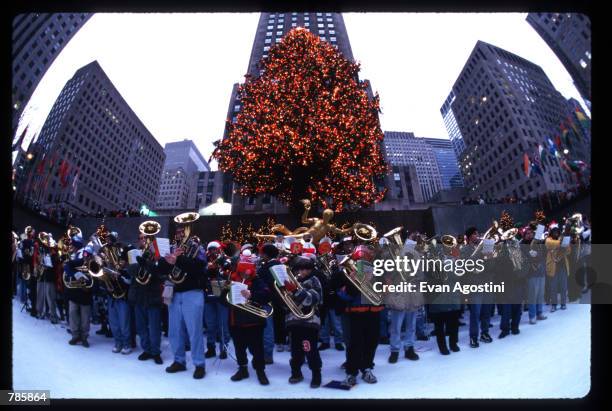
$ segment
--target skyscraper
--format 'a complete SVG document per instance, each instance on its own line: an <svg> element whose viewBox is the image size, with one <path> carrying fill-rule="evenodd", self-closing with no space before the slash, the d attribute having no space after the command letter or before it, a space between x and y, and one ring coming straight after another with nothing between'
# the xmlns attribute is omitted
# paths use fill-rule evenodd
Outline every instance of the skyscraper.
<svg viewBox="0 0 612 411"><path fill-rule="evenodd" d="M415 137L413 132L384 131L384 146L386 159L390 166L397 167L414 165L421 190L421 194L423 201L427 202L439 191L443 188L440 170L434 149L425 139Z"/></svg>
<svg viewBox="0 0 612 411"><path fill-rule="evenodd" d="M18 190L19 195L39 203L41 207L63 205L77 212L92 212L131 208L137 209L144 205L151 207L155 202L165 157L162 147L135 114L96 61L79 69L63 88L51 110L32 149L34 157L27 178Z"/></svg>
<svg viewBox="0 0 612 411"><path fill-rule="evenodd" d="M13 130L17 127L22 112L41 79L63 48L80 28L84 25L93 14L89 13L28 13L18 15L13 19L12 34L12 97L13 113L12 120Z"/></svg>
<svg viewBox="0 0 612 411"><path fill-rule="evenodd" d="M283 37L292 29L298 27L303 27L336 47L347 59L354 61L353 55L342 15L338 13L318 12L299 13L294 11L285 13L262 13L259 20L247 70L248 74L256 77L260 75L259 63L262 58L267 57L268 52L273 45L280 42ZM285 205L268 195L264 195L250 198L231 194L232 214L250 213L257 212L283 213L289 211ZM237 96L238 84L234 84L230 98L227 120L234 121L242 106ZM233 190L233 183L229 175L224 175L224 194ZM368 95L372 97L371 89L368 87ZM227 138L227 128L223 137Z"/></svg>
<svg viewBox="0 0 612 411"><path fill-rule="evenodd" d="M591 98L591 25L589 17L578 13L529 13L526 20L536 31L554 52L571 76L576 87L584 100L590 104Z"/></svg>
<svg viewBox="0 0 612 411"><path fill-rule="evenodd" d="M463 187L463 182L456 155L450 140L441 138L428 138L424 137L424 139L431 147L435 155L440 173L442 184L442 189L449 189L457 187Z"/></svg>
<svg viewBox="0 0 612 411"><path fill-rule="evenodd" d="M507 196L528 197L550 191L566 189L574 184L573 176L560 166L559 159L548 151L548 141L559 134L561 125L567 117L567 105L565 99L553 86L541 67L521 57L484 42L478 41L452 89L456 97L451 107L467 147L459 158L465 185L471 195L482 195L486 197L499 198ZM540 145L544 148L541 158L541 173L529 173L529 167L525 168L525 155L534 160Z"/></svg>
<svg viewBox="0 0 612 411"><path fill-rule="evenodd" d="M166 157L157 199L155 206L156 210L181 209L191 209L195 208L195 194L199 173L210 171L209 165L199 151L192 140L185 139L182 141L173 142L165 144L164 151Z"/></svg>
<svg viewBox="0 0 612 411"><path fill-rule="evenodd" d="M457 158L459 158L465 149L465 143L460 131L455 117L452 110L451 106L455 99L456 98L452 90L440 109L441 114L451 142L454 151Z"/></svg>

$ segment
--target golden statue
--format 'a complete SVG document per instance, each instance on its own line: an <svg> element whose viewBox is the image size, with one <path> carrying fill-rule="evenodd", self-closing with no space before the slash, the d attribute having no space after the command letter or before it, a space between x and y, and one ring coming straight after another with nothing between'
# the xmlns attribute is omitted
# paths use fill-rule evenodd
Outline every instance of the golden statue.
<svg viewBox="0 0 612 411"><path fill-rule="evenodd" d="M301 224L309 224L311 227L299 227L292 231L282 224L277 224L271 228L271 233L281 233L286 237L292 237L300 240L305 234L311 234L313 243L317 244L324 237L329 234L336 235L346 235L352 233L352 227L341 229L330 223L334 215L334 211L330 209L323 210L322 218L307 218L311 207L311 201L306 199L301 201L304 205L304 212L301 219ZM256 237L264 239L274 239L277 235L266 235L256 234Z"/></svg>

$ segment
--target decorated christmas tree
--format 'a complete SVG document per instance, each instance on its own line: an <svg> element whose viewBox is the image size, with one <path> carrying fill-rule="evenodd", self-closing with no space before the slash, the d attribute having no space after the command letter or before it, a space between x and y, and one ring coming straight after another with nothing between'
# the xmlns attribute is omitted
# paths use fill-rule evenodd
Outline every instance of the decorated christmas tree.
<svg viewBox="0 0 612 411"><path fill-rule="evenodd" d="M238 94L242 107L234 123L228 120L228 137L217 142L213 157L218 161L220 170L230 174L239 186L239 194L246 196L270 194L293 206L297 206L299 199L308 198L339 211L350 205L367 206L383 198L384 192L377 188L374 178L386 175L387 169L381 149L383 135L379 120L379 98L368 99L367 84L358 79L359 65L348 60L331 45L303 28L292 29L277 45L270 48L269 56L261 60L262 74L257 78L247 75L245 83L239 86Z"/></svg>

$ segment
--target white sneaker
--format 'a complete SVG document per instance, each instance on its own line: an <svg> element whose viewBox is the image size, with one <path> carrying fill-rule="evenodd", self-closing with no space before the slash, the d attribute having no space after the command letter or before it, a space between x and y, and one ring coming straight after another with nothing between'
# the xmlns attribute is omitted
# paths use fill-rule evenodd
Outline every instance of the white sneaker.
<svg viewBox="0 0 612 411"><path fill-rule="evenodd" d="M113 353L117 353L121 352L121 348L117 346L115 346L112 350Z"/></svg>
<svg viewBox="0 0 612 411"><path fill-rule="evenodd" d="M277 344L276 347L276 352L283 352L284 350L284 345L280 344Z"/></svg>
<svg viewBox="0 0 612 411"><path fill-rule="evenodd" d="M126 355L131 353L132 351L132 349L128 347L124 347L121 351L122 354Z"/></svg>
<svg viewBox="0 0 612 411"><path fill-rule="evenodd" d="M342 383L342 385L348 386L352 386L351 387L357 384L356 377L352 375L348 374L346 374L346 378L345 379Z"/></svg>

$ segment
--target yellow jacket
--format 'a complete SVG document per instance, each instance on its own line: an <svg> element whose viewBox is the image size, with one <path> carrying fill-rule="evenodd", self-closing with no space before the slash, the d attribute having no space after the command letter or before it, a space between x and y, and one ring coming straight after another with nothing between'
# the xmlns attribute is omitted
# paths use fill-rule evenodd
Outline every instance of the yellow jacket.
<svg viewBox="0 0 612 411"><path fill-rule="evenodd" d="M569 272L570 274L568 256L571 251L571 245L562 249L561 245L561 239L555 240L549 237L545 241L545 246L547 250L546 263L546 274L550 277L554 277L557 271L557 263L564 260L566 271L569 276Z"/></svg>

